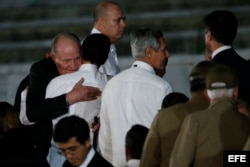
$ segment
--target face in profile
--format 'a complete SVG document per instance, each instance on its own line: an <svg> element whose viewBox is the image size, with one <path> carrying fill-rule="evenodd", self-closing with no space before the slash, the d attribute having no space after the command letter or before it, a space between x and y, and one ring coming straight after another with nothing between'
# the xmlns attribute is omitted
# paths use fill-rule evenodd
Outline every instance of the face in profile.
<svg viewBox="0 0 250 167"><path fill-rule="evenodd" d="M126 25L125 22L125 16L123 12L120 8L119 6L112 4L109 7L109 9L106 14L103 18L103 28L105 32L102 32L106 35L109 36L111 43L113 43L120 39L123 36Z"/></svg>
<svg viewBox="0 0 250 167"><path fill-rule="evenodd" d="M156 50L153 49L152 53L154 57L153 58L153 65L157 72L158 71L165 72L166 64L167 66L168 59L170 56L169 52L168 52L166 44L166 41L163 37L159 39L159 44L160 42L159 48Z"/></svg>
<svg viewBox="0 0 250 167"><path fill-rule="evenodd" d="M208 58L209 61L209 57L208 57L206 57L210 55L211 57L212 52L213 52L211 48L210 43L212 39L212 35L210 30L209 29L205 29L204 40L206 51L205 49L205 54L206 58Z"/></svg>

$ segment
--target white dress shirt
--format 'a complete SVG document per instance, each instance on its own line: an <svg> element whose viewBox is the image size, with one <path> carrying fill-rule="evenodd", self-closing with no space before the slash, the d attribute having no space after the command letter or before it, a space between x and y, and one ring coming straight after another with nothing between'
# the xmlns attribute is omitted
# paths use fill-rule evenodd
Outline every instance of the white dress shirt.
<svg viewBox="0 0 250 167"><path fill-rule="evenodd" d="M223 46L218 48L212 53L211 58L213 58L219 53L225 50L232 48L231 46L227 45Z"/></svg>
<svg viewBox="0 0 250 167"><path fill-rule="evenodd" d="M114 44L111 44L110 48L110 52L109 53L108 58L104 64L99 68L99 71L107 75L112 76L113 76L119 73L120 72L120 68L119 68L117 55L116 50L116 48ZM91 32L91 34L96 33L102 33L99 31L95 28L93 28Z"/></svg>
<svg viewBox="0 0 250 167"><path fill-rule="evenodd" d="M128 159L127 165L124 167L139 167L140 165L140 160L136 159L130 159L129 161Z"/></svg>
<svg viewBox="0 0 250 167"><path fill-rule="evenodd" d="M81 78L84 78L84 82L83 85L85 85L97 87L101 90L104 90L103 89L106 84L107 80L107 76L99 72L97 66L92 64L84 64L82 65L81 65L78 71L73 73L62 75L59 76L53 79L48 85L46 91L46 98L50 98L61 95L61 94L68 93ZM93 118L99 114L101 102L101 98L99 97L95 100L83 102L80 102L70 105L68 113L60 117L53 119L53 125L54 125L62 118L69 115L76 115L82 118L84 118L90 125L93 121Z"/></svg>
<svg viewBox="0 0 250 167"><path fill-rule="evenodd" d="M120 73L114 77L108 82L103 91L102 96L102 102L101 106L100 117L101 125L99 133L99 144L101 153L103 157L116 167L123 167L126 165L125 154L125 136L127 132L132 126L136 124L140 124L145 126L149 128L152 122L154 117L158 112L161 107L162 100L167 94L173 91L171 85L167 82L155 74L154 69L148 64L141 61L135 61L132 67Z"/></svg>
<svg viewBox="0 0 250 167"><path fill-rule="evenodd" d="M28 117L27 119L26 108L26 100L28 89L28 85L21 93L21 98L20 111L19 118L20 122L24 125L31 125L36 123L34 122L29 121Z"/></svg>
<svg viewBox="0 0 250 167"><path fill-rule="evenodd" d="M94 156L95 155L95 151L93 147L91 147L91 148L85 159L81 165L78 167L87 167L90 162Z"/></svg>

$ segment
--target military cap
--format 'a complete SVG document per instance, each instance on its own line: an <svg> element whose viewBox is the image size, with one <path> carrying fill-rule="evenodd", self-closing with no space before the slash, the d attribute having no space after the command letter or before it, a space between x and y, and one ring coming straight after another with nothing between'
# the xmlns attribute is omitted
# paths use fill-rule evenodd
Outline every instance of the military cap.
<svg viewBox="0 0 250 167"><path fill-rule="evenodd" d="M215 64L214 62L208 61L201 61L198 63L193 67L189 76L190 85L191 91L194 90L198 90L202 89L201 90L206 88L205 79L206 76L210 68L214 66Z"/></svg>
<svg viewBox="0 0 250 167"><path fill-rule="evenodd" d="M225 88L227 89L236 87L238 83L238 79L236 74L234 70L228 66L227 65L223 65L219 64L210 69L206 77L206 88L211 90L214 89L221 89Z"/></svg>

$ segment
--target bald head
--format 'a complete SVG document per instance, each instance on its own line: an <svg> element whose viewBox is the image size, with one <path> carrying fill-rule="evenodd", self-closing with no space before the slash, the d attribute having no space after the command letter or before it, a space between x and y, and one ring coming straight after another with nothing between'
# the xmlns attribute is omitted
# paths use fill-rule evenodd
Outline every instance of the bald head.
<svg viewBox="0 0 250 167"><path fill-rule="evenodd" d="M115 2L111 1L105 1L103 2L98 3L94 12L94 27L99 31L109 37L109 38L112 44L113 43L120 39L123 35L125 27L125 16L123 11L119 4Z"/></svg>
<svg viewBox="0 0 250 167"><path fill-rule="evenodd" d="M110 9L108 9L112 6L113 7L120 8L118 9L122 11L122 9L118 3L111 1L106 1L98 3L95 9L94 14L94 21L96 22L99 18L104 16L107 15L107 14Z"/></svg>
<svg viewBox="0 0 250 167"><path fill-rule="evenodd" d="M51 49L51 53L54 55L56 55L58 50L58 46L60 42L61 43L63 41L67 41L73 43L80 48L81 48L80 39L74 34L70 32L60 32L62 33L58 33L55 37L52 42Z"/></svg>
<svg viewBox="0 0 250 167"><path fill-rule="evenodd" d="M79 39L75 34L68 32L62 32L58 34L57 34L55 38L53 39L51 48L52 58L56 65L58 70L59 74L64 74L73 72L77 71L81 64L82 64L81 53L81 44Z"/></svg>

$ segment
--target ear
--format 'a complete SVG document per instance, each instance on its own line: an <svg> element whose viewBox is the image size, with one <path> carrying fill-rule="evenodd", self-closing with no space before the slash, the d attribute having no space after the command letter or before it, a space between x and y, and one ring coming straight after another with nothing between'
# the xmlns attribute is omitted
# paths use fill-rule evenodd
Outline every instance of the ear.
<svg viewBox="0 0 250 167"><path fill-rule="evenodd" d="M106 21L102 16L99 21L100 23L100 27L98 27L102 30L101 31L105 30L106 25Z"/></svg>
<svg viewBox="0 0 250 167"><path fill-rule="evenodd" d="M211 100L209 96L208 97L207 89L204 90L204 95L207 100L210 101Z"/></svg>
<svg viewBox="0 0 250 167"><path fill-rule="evenodd" d="M91 147L91 143L90 138L85 141L85 145L88 149L89 148Z"/></svg>
<svg viewBox="0 0 250 167"><path fill-rule="evenodd" d="M55 63L57 62L56 57L54 54L50 53L50 56ZM46 56L47 56L47 55L46 54Z"/></svg>
<svg viewBox="0 0 250 167"><path fill-rule="evenodd" d="M206 35L206 41L210 41L212 39L212 35L210 30L208 29L206 32L205 37Z"/></svg>
<svg viewBox="0 0 250 167"><path fill-rule="evenodd" d="M153 50L151 46L149 46L146 48L145 55L146 53L145 57L148 59L151 59L152 57L153 52L152 54Z"/></svg>

